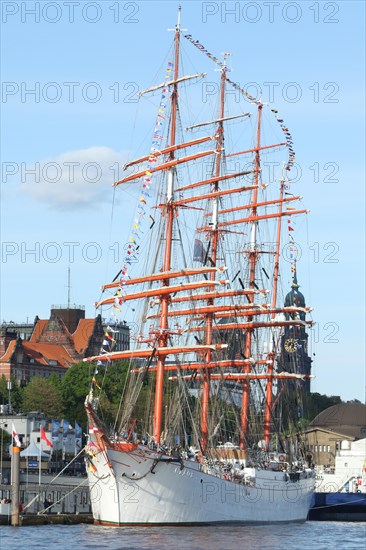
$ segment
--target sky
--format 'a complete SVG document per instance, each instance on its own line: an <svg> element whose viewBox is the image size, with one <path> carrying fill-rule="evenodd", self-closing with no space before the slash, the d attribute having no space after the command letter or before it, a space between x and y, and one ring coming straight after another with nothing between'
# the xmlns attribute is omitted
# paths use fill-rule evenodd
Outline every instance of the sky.
<svg viewBox="0 0 366 550"><path fill-rule="evenodd" d="M158 83L172 39L177 11L177 2L112 1L80 2L2 2L1 191L1 321L32 322L35 316L48 319L51 305L68 303L68 266L71 273L70 302L86 306L86 316L94 316L93 302L99 298L99 287L117 271L122 259L120 243L125 242L122 232L127 230L123 216L111 227L113 184L124 161L146 140L146 127L136 123L136 111L143 120L146 105L136 104L136 92ZM314 357L312 391L365 401L364 317L365 183L364 175L365 9L364 2L218 2L182 1L182 26L213 53L230 52L234 79L281 111L294 138L299 175L296 188L310 212L301 233L302 258L298 266L299 282L316 324L310 335ZM128 205L129 194L116 198L116 206ZM183 47L193 55L193 47L187 41Z"/></svg>

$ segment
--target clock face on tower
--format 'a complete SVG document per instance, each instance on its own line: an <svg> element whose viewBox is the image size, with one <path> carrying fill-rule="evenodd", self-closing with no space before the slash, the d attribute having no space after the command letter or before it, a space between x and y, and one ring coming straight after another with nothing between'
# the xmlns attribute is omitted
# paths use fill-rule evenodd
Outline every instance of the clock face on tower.
<svg viewBox="0 0 366 550"><path fill-rule="evenodd" d="M287 338L284 343L284 347L287 352L292 353L296 352L297 348L297 344L296 340L292 338Z"/></svg>

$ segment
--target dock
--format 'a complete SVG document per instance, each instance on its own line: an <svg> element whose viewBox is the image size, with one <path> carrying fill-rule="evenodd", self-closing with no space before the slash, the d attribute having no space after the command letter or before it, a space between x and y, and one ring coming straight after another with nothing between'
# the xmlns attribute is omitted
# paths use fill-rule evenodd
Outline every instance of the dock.
<svg viewBox="0 0 366 550"><path fill-rule="evenodd" d="M52 525L64 525L87 524L93 524L93 518L91 513L75 514L69 514L20 514L20 526ZM2 515L0 517L0 525L11 525L10 516Z"/></svg>

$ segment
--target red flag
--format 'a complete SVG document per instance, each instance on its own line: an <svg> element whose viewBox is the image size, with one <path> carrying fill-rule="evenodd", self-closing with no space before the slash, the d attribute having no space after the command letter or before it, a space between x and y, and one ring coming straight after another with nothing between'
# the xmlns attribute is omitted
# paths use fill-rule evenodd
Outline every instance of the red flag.
<svg viewBox="0 0 366 550"><path fill-rule="evenodd" d="M12 434L14 442L15 442L15 446L20 447L21 447L21 443L17 433L15 429L14 424L12 424Z"/></svg>
<svg viewBox="0 0 366 550"><path fill-rule="evenodd" d="M45 431L42 425L40 427L40 436L41 440L44 440L47 446L52 447L53 447L53 445L51 441L47 438Z"/></svg>

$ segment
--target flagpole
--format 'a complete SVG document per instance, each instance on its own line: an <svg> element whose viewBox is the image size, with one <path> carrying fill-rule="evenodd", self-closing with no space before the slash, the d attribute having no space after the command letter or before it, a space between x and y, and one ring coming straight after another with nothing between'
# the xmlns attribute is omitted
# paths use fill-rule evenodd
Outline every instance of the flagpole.
<svg viewBox="0 0 366 550"><path fill-rule="evenodd" d="M19 507L20 485L20 448L18 445L14 445L12 440L12 473L11 496L11 526L19 526Z"/></svg>
<svg viewBox="0 0 366 550"><path fill-rule="evenodd" d="M41 440L42 442L41 437L41 432L40 435L40 441L39 445L40 443L39 452L39 485L41 485L41 444L42 446Z"/></svg>
<svg viewBox="0 0 366 550"><path fill-rule="evenodd" d="M25 449L28 448L28 447L30 443L30 436L29 439L29 443L28 440L28 414L27 417L25 424L26 425L25 432ZM26 486L28 492L29 478L29 458L30 457L26 456Z"/></svg>

